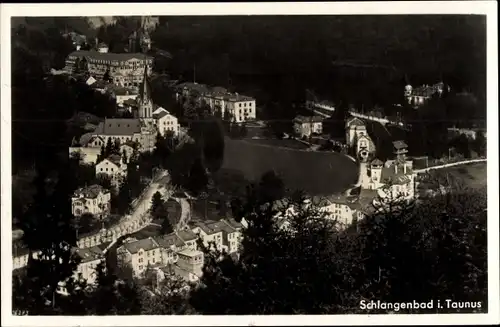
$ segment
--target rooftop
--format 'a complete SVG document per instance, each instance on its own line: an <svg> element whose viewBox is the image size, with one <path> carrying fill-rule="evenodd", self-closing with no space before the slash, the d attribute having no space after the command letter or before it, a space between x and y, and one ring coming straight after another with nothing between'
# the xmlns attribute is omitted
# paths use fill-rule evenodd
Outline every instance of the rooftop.
<svg viewBox="0 0 500 327"><path fill-rule="evenodd" d="M255 99L251 97L243 95L237 93L231 94L232 93L227 93L222 96L225 101L235 102L248 101L254 101Z"/></svg>
<svg viewBox="0 0 500 327"><path fill-rule="evenodd" d="M100 185L96 184L94 184L87 187L78 189L74 192L74 197L95 198L101 193L109 193L109 190L105 189Z"/></svg>
<svg viewBox="0 0 500 327"><path fill-rule="evenodd" d="M149 251L155 249L159 247L159 244L152 238L145 238L147 239L142 239L130 242L123 244L123 246L126 250L132 254L138 253L141 249L145 251Z"/></svg>
<svg viewBox="0 0 500 327"><path fill-rule="evenodd" d="M190 230L181 230L177 232L178 237L182 239L183 241L187 241L196 240L198 237L195 233Z"/></svg>
<svg viewBox="0 0 500 327"><path fill-rule="evenodd" d="M202 254L202 252L198 250L193 250L189 248L187 248L183 250L178 252L178 254L190 257L194 257L194 256Z"/></svg>
<svg viewBox="0 0 500 327"><path fill-rule="evenodd" d="M296 118L295 116L294 122L303 123L316 123L323 122L324 118L319 116L297 116Z"/></svg>
<svg viewBox="0 0 500 327"><path fill-rule="evenodd" d="M159 236L156 236L154 239L159 246L163 248L169 248L173 246L179 247L184 245L184 241L178 237L175 233Z"/></svg>
<svg viewBox="0 0 500 327"><path fill-rule="evenodd" d="M96 51L78 50L80 51L75 51L69 54L70 57L74 56L75 57L80 57L80 58L84 57L93 60L119 61L127 61L132 59L143 60L152 60L153 58L142 53L101 53Z"/></svg>
<svg viewBox="0 0 500 327"><path fill-rule="evenodd" d="M356 117L351 117L347 119L346 124L347 127L352 126L365 126L365 122L362 120Z"/></svg>
<svg viewBox="0 0 500 327"><path fill-rule="evenodd" d="M409 177L413 172L412 167L410 163L398 163L394 161L389 165L385 165L382 169L381 178L381 183L390 183L398 185L402 185L411 181ZM405 170L405 164L406 166L406 173Z"/></svg>
<svg viewBox="0 0 500 327"><path fill-rule="evenodd" d="M237 222L234 218L230 218L228 219L224 219L223 221L230 225L233 228L238 230L244 227L243 226L240 222Z"/></svg>
<svg viewBox="0 0 500 327"><path fill-rule="evenodd" d="M129 118L106 118L105 121L100 123L94 132L95 135L131 135L141 132L141 124L139 119Z"/></svg>
<svg viewBox="0 0 500 327"><path fill-rule="evenodd" d="M85 248L77 248L74 250L77 255L81 258L81 263L84 263L97 260L102 258L104 254L104 252L97 246L93 246L95 247Z"/></svg>
<svg viewBox="0 0 500 327"><path fill-rule="evenodd" d="M120 166L122 162L122 159L120 155L115 154L111 154L106 158L105 159L113 163L118 166Z"/></svg>

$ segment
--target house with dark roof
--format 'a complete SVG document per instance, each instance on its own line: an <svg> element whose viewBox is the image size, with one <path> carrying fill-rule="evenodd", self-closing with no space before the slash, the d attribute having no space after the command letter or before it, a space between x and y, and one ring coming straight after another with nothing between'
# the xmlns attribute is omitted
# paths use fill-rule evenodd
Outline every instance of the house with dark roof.
<svg viewBox="0 0 500 327"><path fill-rule="evenodd" d="M110 209L111 194L109 190L105 189L99 185L95 184L87 187L77 189L74 193L71 199L72 205L72 211L73 215L77 217L86 214L90 214L98 218L106 217L109 213Z"/></svg>
<svg viewBox="0 0 500 327"><path fill-rule="evenodd" d="M154 238L150 237L145 239L137 240L132 239L127 241L117 249L117 256L120 264L128 264L132 269L135 276L141 277L149 266L157 265L162 263L162 256L161 247Z"/></svg>
<svg viewBox="0 0 500 327"><path fill-rule="evenodd" d="M113 186L117 187L120 183L127 175L127 164L123 162L121 155L112 154L106 158L101 161L97 163L95 167L96 175L105 175L109 177Z"/></svg>
<svg viewBox="0 0 500 327"><path fill-rule="evenodd" d="M323 134L323 117L319 116L304 116L300 115L295 117L293 121L294 130L296 134L300 137L309 137L314 134Z"/></svg>
<svg viewBox="0 0 500 327"><path fill-rule="evenodd" d="M107 118L99 124L93 134L93 135L101 137L105 144L110 140L114 142L118 141L122 144L129 142L135 142L140 145L139 150L142 151L151 151L154 147L156 135L156 130L154 126L150 126L139 119L133 118Z"/></svg>
<svg viewBox="0 0 500 327"><path fill-rule="evenodd" d="M75 277L79 276L82 278L90 285L96 282L96 269L99 264L105 260L104 253L100 247L94 246L95 247L83 248L74 248L73 252L79 257L80 261L75 272Z"/></svg>

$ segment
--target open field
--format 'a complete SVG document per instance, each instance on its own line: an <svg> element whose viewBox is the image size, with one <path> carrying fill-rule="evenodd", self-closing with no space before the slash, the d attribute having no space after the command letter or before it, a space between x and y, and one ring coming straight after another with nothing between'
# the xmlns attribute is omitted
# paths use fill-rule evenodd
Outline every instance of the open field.
<svg viewBox="0 0 500 327"><path fill-rule="evenodd" d="M283 140L277 139L247 139L246 141L250 143L260 145L264 145L276 147L283 147L293 149L300 149L304 150L310 147L300 141L289 139L281 139Z"/></svg>
<svg viewBox="0 0 500 327"><path fill-rule="evenodd" d="M287 188L294 190L302 190L314 195L330 194L343 191L356 183L358 176L358 165L347 157L338 153L304 151L280 147L275 147L257 144L243 140L236 140L226 139L223 171L241 171L247 180L259 180L263 173L273 170L282 177Z"/></svg>
<svg viewBox="0 0 500 327"><path fill-rule="evenodd" d="M440 170L444 173L448 173L455 177L460 179L464 182L466 186L473 188L479 188L487 186L487 163L476 163L474 164L465 165L446 168Z"/></svg>

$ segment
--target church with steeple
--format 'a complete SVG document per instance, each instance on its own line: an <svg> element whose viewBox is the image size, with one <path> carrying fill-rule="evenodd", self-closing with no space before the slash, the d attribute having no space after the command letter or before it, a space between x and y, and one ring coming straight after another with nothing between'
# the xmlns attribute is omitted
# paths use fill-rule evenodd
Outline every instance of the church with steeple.
<svg viewBox="0 0 500 327"><path fill-rule="evenodd" d="M148 67L146 64L144 71L143 80L139 88L139 93L136 99L137 105L137 118L146 119L153 119L153 109L152 90L148 74Z"/></svg>

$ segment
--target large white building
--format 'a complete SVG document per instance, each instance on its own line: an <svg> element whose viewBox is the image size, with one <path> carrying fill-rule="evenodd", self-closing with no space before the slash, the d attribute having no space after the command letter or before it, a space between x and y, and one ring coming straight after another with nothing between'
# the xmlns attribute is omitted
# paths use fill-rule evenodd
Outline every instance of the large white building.
<svg viewBox="0 0 500 327"><path fill-rule="evenodd" d="M107 46L100 44L98 51L94 50L88 51L75 51L69 54L66 60L65 70L70 73L87 72L92 76L99 80L103 78L107 72L113 84L127 87L134 86L139 86L143 79L143 72L146 68L150 74L152 71L153 58L140 53L111 53L107 52Z"/></svg>
<svg viewBox="0 0 500 327"><path fill-rule="evenodd" d="M174 136L178 136L180 132L180 126L177 118L165 109L159 106L153 113L153 117L155 120L155 125L157 128L159 133L164 136L167 132L171 132Z"/></svg>
<svg viewBox="0 0 500 327"><path fill-rule="evenodd" d="M176 86L176 97L179 101L182 98L190 98L195 99L198 104L205 104L211 108L212 112L220 112L222 116L229 114L233 122L240 123L255 120L256 118L256 101L254 98L236 93L230 93L225 88L219 87L215 87L211 88L203 84L186 82Z"/></svg>
<svg viewBox="0 0 500 327"><path fill-rule="evenodd" d="M80 216L84 214L91 214L96 217L100 218L104 217L109 214L110 208L111 194L109 190L105 189L99 185L95 184L90 186L76 190L71 198L72 202L72 212L75 217Z"/></svg>

